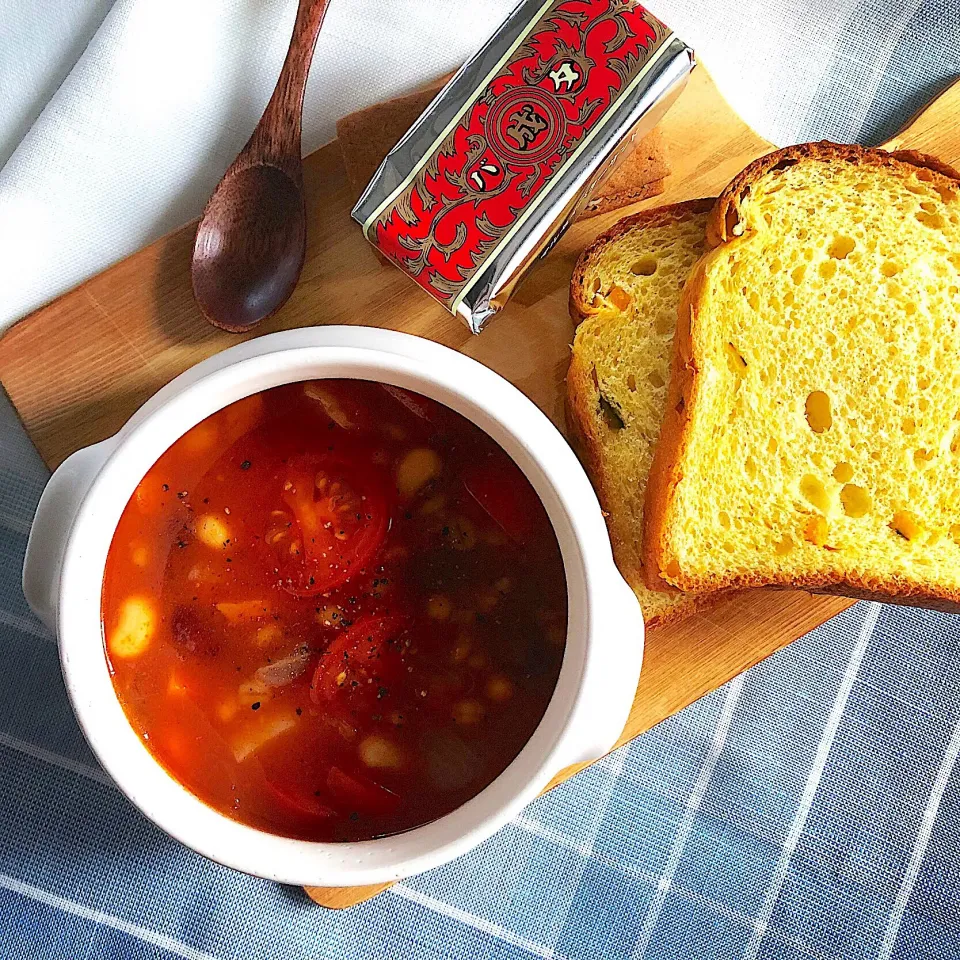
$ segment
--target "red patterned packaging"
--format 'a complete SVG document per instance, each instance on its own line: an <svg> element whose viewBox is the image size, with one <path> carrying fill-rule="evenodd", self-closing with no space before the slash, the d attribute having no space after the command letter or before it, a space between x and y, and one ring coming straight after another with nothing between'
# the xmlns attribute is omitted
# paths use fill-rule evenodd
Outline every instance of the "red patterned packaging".
<svg viewBox="0 0 960 960"><path fill-rule="evenodd" d="M637 136L650 130L679 92L693 66L693 51L633 0L523 0L484 47L462 67L387 157L352 212L369 241L454 314L461 316L474 333L504 304L526 268L558 238L593 189Z"/></svg>

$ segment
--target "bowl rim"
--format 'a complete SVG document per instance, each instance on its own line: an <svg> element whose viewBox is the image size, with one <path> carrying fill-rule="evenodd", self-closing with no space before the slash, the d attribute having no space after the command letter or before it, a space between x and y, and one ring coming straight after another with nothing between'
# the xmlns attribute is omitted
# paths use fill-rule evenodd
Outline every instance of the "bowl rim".
<svg viewBox="0 0 960 960"><path fill-rule="evenodd" d="M580 744L571 732L584 713L583 683L603 577L617 574L596 496L570 447L546 416L512 384L470 357L421 338L373 327L324 327L269 335L234 347L185 372L146 403L109 442L107 455L81 500L64 551L57 622L63 674L74 712L95 755L128 799L163 830L208 858L242 871L284 883L324 886L355 885L393 880L444 863L486 839L530 802L560 769L579 759ZM203 418L240 398L285 383L333 376L376 380L415 390L453 408L489 433L521 467L543 502L560 543L567 584L568 608L567 640L560 674L544 715L522 750L498 777L467 802L437 820L393 836L356 842L324 843L281 837L238 822L215 810L184 787L154 759L128 721L112 688L99 625L103 565L121 512L147 469L171 443Z"/></svg>

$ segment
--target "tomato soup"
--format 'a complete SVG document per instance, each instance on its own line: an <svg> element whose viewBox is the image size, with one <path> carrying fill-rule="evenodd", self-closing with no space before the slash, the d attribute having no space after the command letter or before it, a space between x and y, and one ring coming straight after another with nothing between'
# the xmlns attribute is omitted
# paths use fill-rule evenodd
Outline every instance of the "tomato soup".
<svg viewBox="0 0 960 960"><path fill-rule="evenodd" d="M366 381L324 380L285 385L239 401L194 426L153 465L124 509L108 554L101 601L104 643L116 693L131 724L156 759L184 786L221 813L268 832L310 840L356 841L408 830L452 811L497 777L522 749L548 706L560 669L566 630L566 592L559 546L544 509L526 478L500 447L468 420L432 400L407 391Z"/></svg>

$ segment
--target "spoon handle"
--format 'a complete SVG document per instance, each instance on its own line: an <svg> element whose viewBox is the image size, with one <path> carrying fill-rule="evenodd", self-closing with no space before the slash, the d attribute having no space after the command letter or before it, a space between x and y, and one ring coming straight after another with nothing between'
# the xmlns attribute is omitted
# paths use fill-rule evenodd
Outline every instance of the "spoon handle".
<svg viewBox="0 0 960 960"><path fill-rule="evenodd" d="M305 88L314 50L329 0L299 0L298 8L290 45L275 89L256 128L235 162L235 167L266 163L279 168L299 186L302 182L301 151L302 110Z"/></svg>

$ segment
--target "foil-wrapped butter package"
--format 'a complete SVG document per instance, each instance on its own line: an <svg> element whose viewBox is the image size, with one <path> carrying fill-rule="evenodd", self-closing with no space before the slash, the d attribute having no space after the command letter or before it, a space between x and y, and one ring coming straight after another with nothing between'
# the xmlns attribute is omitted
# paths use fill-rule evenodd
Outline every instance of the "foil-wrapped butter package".
<svg viewBox="0 0 960 960"><path fill-rule="evenodd" d="M527 267L551 246L603 178L638 136L652 128L682 88L693 66L693 51L635 1L625 0L523 0L483 48L464 65L388 155L352 212L370 242L476 333L505 303Z"/></svg>

